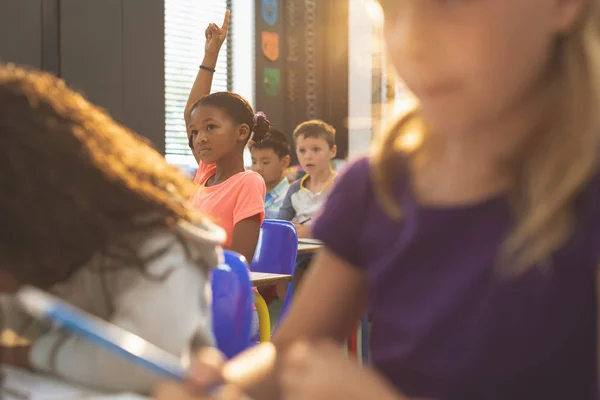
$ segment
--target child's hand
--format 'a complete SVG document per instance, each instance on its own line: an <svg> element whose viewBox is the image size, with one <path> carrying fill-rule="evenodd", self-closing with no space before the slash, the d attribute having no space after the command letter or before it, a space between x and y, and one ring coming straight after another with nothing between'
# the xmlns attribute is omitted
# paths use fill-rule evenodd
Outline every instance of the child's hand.
<svg viewBox="0 0 600 400"><path fill-rule="evenodd" d="M230 15L230 10L226 10L223 23L221 27L214 23L209 24L205 32L206 41L205 46L205 54L209 54L217 57L223 43L227 37Z"/></svg>
<svg viewBox="0 0 600 400"><path fill-rule="evenodd" d="M309 225L305 224L300 224L296 222L293 222L294 225L296 229L298 238L310 238L311 234Z"/></svg>
<svg viewBox="0 0 600 400"><path fill-rule="evenodd" d="M281 379L283 399L288 400L324 400L337 399L360 400L367 399L390 400L400 400L404 398L397 393L379 376L372 370L360 366L356 360L348 359L337 344L329 342L321 342L316 344L300 343L294 346L284 355Z"/></svg>
<svg viewBox="0 0 600 400"><path fill-rule="evenodd" d="M224 358L218 350L213 348L204 348L198 353L196 362L192 367L190 373L190 381L182 384L171 382L160 384L156 389L153 398L159 400L234 400L240 398L240 391L232 386L223 386L214 393L208 394L214 385L222 380L221 373L224 363Z"/></svg>
<svg viewBox="0 0 600 400"><path fill-rule="evenodd" d="M238 400L242 398L240 392L232 386L226 386L219 390L213 394L204 394L191 386L186 386L185 384L169 383L159 385L152 398L156 400Z"/></svg>

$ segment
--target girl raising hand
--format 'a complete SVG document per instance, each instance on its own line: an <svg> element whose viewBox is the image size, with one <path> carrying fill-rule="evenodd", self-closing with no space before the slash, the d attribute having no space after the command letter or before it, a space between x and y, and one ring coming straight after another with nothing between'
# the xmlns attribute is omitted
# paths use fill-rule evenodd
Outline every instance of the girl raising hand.
<svg viewBox="0 0 600 400"><path fill-rule="evenodd" d="M260 143L271 126L264 113L255 114L249 103L239 95L229 92L214 93L209 95L219 51L227 35L230 13L228 9L225 14L222 26L210 24L206 30L205 56L192 90L184 114L190 147L199 165L195 180L198 189L192 200L193 206L211 215L214 219L227 233L227 239L224 246L245 256L248 261L252 260L257 244L261 224L264 218L264 199L267 192L263 178L257 173L245 170L243 156L244 149L250 139Z"/></svg>

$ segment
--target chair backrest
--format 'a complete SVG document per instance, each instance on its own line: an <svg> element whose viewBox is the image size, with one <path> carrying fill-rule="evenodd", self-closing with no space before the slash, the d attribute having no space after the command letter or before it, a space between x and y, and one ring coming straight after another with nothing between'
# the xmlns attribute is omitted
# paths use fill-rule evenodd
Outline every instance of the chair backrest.
<svg viewBox="0 0 600 400"><path fill-rule="evenodd" d="M261 226L258 244L250 268L253 272L259 272L285 274L292 275L295 267L298 245L298 240L296 231L294 226L291 222L279 220L270 220L266 219Z"/></svg>
<svg viewBox="0 0 600 400"><path fill-rule="evenodd" d="M250 345L253 299L252 288L247 265L243 256L233 252L224 250L225 262L213 270L211 275L212 297L213 331L219 350L230 358L244 350Z"/></svg>

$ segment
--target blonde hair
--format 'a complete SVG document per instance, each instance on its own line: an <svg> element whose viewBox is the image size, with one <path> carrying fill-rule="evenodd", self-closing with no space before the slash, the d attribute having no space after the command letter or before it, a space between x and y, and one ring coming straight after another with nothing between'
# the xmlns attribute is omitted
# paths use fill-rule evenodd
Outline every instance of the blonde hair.
<svg viewBox="0 0 600 400"><path fill-rule="evenodd" d="M499 259L503 273L518 274L525 272L548 257L562 246L571 237L575 220L573 203L596 172L599 146L598 113L600 102L600 0L589 0L577 23L567 35L557 39L556 69L559 76L557 82L560 88L559 111L551 114L560 116L543 127L546 129L534 146L527 147L510 166L514 174L514 185L510 193L515 217L514 229L503 243ZM415 150L419 151L427 141L427 134L417 108L401 117L374 145L371 157L373 182L380 205L391 218L402 219L402 210L393 195L392 187L397 171L402 169ZM414 139L415 131L421 135L421 141Z"/></svg>

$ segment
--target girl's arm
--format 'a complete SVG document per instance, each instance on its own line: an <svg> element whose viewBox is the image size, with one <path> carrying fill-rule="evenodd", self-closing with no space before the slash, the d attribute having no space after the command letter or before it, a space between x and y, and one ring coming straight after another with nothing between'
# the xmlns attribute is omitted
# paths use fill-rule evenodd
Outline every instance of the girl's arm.
<svg viewBox="0 0 600 400"><path fill-rule="evenodd" d="M235 224L230 250L234 251L244 256L249 264L252 262L257 245L259 237L261 222L260 214L255 215L244 219Z"/></svg>
<svg viewBox="0 0 600 400"><path fill-rule="evenodd" d="M366 290L365 274L358 268L348 263L326 248L317 254L309 270L306 274L288 314L277 331L273 339L279 354L286 351L291 345L300 340L331 339L341 344L349 335L357 321L363 314ZM250 397L268 400L281 398L278 373L280 369L276 366L270 374L257 382L248 382L244 389Z"/></svg>
<svg viewBox="0 0 600 400"><path fill-rule="evenodd" d="M222 26L219 28L216 24L212 23L208 26L205 32L206 39L204 60L202 62L202 66L215 69L220 49L227 36L230 14L228 9L225 14ZM210 93L214 73L205 69L200 69L193 85L185 108L184 117L187 131L190 123L190 114L191 108L195 102Z"/></svg>
<svg viewBox="0 0 600 400"><path fill-rule="evenodd" d="M233 212L234 229L230 249L244 256L249 264L252 262L253 258L258 242L261 224L265 214L264 202L266 191L264 180L261 176L255 173L245 175L238 185L238 191L236 201Z"/></svg>

